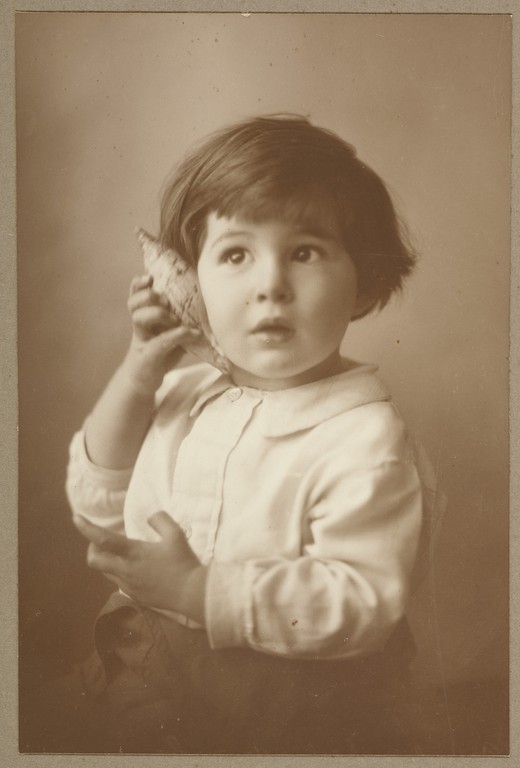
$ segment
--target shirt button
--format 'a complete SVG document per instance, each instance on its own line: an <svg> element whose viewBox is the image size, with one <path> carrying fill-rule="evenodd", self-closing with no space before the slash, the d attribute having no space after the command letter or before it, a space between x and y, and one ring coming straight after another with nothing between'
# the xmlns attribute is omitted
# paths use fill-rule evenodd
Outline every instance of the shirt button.
<svg viewBox="0 0 520 768"><path fill-rule="evenodd" d="M228 396L231 402L235 402L236 401L240 398L242 394L242 390L239 387L231 389L228 393Z"/></svg>
<svg viewBox="0 0 520 768"><path fill-rule="evenodd" d="M189 522L185 521L181 521L179 525L183 532L187 540L189 540L192 534L192 528Z"/></svg>

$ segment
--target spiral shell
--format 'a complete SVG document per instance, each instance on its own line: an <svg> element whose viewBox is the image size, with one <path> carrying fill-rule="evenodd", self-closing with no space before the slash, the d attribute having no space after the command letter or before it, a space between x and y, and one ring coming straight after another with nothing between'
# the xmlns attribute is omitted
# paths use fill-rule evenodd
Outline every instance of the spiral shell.
<svg viewBox="0 0 520 768"><path fill-rule="evenodd" d="M146 273L153 277L153 287L156 292L167 299L170 308L181 324L187 327L199 329L202 333L200 340L182 344L185 351L191 353L216 367L225 373L229 372L229 362L218 346L209 327L199 286L196 271L177 253L170 249L163 249L158 240L142 229L137 229L136 234L141 246Z"/></svg>

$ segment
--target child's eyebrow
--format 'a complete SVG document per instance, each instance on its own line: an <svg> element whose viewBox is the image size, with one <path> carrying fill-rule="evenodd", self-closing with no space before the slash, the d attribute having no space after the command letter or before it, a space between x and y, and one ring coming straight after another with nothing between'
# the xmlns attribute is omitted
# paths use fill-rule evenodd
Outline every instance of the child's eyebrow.
<svg viewBox="0 0 520 768"><path fill-rule="evenodd" d="M289 239L297 240L304 238L311 238L329 242L334 242L340 239L339 234L333 231L316 226L308 227L295 227L294 232L289 235ZM250 239L254 239L254 234L247 230L229 230L216 238L210 246L212 248L220 244L221 242L239 237Z"/></svg>
<svg viewBox="0 0 520 768"><path fill-rule="evenodd" d="M223 234L218 237L211 245L212 248L217 245L221 242L225 240L230 239L237 237L245 237L250 238L252 237L251 233L247 231L237 230L231 230Z"/></svg>

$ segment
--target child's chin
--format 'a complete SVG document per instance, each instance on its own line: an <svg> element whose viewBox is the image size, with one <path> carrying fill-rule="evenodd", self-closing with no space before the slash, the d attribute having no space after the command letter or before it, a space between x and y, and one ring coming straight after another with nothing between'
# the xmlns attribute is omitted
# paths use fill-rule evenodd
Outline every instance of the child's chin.
<svg viewBox="0 0 520 768"><path fill-rule="evenodd" d="M300 378L303 379L306 377L307 369L302 370L293 366L272 364L270 365L261 365L251 366L247 369L233 365L231 370L231 374L235 382L242 385L269 390L281 389L294 386L298 384Z"/></svg>

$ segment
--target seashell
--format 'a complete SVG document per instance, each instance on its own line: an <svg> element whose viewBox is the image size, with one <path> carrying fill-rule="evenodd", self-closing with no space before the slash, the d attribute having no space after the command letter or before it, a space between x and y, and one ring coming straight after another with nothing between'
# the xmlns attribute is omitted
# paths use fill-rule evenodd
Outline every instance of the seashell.
<svg viewBox="0 0 520 768"><path fill-rule="evenodd" d="M144 230L139 228L135 231L142 249L145 271L153 277L153 289L160 295L167 299L170 308L181 324L187 327L199 329L203 333L202 338L182 345L185 351L192 354L216 367L225 373L229 372L230 364L218 346L207 321L196 272L179 254L170 249L163 249L159 241Z"/></svg>

